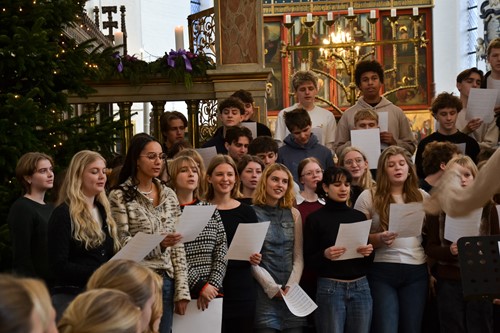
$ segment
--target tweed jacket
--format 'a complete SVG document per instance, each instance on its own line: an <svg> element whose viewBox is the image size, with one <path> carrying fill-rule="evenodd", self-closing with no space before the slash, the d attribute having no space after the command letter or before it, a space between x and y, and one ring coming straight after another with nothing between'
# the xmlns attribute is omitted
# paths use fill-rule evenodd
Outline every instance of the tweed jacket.
<svg viewBox="0 0 500 333"><path fill-rule="evenodd" d="M117 224L120 241L124 246L137 232L152 234L160 233L165 234L175 232L175 226L181 213L177 198L173 190L168 187L157 179L153 180L154 186L160 188L159 203L156 207L142 194L137 190L130 177L116 189L112 190L109 195L112 215ZM175 290L174 301L185 300L190 300L187 272L187 262L184 247L181 243L163 250L158 244L143 260L142 264L154 270L164 270L175 282Z"/></svg>

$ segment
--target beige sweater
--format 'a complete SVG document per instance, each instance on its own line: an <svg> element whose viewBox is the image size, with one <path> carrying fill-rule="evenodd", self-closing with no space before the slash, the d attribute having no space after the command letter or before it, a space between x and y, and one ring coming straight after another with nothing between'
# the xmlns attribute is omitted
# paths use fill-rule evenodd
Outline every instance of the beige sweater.
<svg viewBox="0 0 500 333"><path fill-rule="evenodd" d="M427 213L437 215L441 209L448 215L453 216L460 216L465 215L474 209L482 207L496 194L500 192L500 180L498 176L500 168L500 150L496 150L485 165L480 170L475 180L470 186L463 188L460 185L459 171L453 166L445 172L441 178L437 186L435 186L431 192L431 197L424 201L424 208Z"/></svg>
<svg viewBox="0 0 500 333"><path fill-rule="evenodd" d="M350 130L354 129L354 117L356 112L363 109L371 109L377 112L388 112L388 132L392 133L393 136L397 143L397 145L406 149L412 154L415 152L417 142L412 132L407 118L402 110L387 99L383 97L379 104L374 107L364 101L362 96L360 97L355 105L354 105L345 111L337 125L334 147L333 147L336 154L340 156L344 148L351 146Z"/></svg>

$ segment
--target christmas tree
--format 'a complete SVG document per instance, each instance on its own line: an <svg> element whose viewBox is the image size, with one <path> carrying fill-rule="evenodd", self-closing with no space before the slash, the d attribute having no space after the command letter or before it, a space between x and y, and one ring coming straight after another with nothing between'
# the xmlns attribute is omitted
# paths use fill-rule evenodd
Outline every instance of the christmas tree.
<svg viewBox="0 0 500 333"><path fill-rule="evenodd" d="M56 170L63 170L75 152L85 149L98 151L107 158L112 155L115 139L120 126L113 121L109 114L101 115L99 124L95 122L96 114L77 115L72 106L67 103L67 93L84 95L92 91L84 81L93 76L95 68L89 65L94 63L94 58L99 56L93 51L91 42L79 44L64 35L65 27L74 26L83 13L85 1L69 0L3 0L0 6L0 166L2 173L0 188L0 268L4 269L9 266L8 244L9 236L6 224L6 219L10 205L21 192L14 179L14 171L18 158L23 154L30 151L46 152L54 158Z"/></svg>

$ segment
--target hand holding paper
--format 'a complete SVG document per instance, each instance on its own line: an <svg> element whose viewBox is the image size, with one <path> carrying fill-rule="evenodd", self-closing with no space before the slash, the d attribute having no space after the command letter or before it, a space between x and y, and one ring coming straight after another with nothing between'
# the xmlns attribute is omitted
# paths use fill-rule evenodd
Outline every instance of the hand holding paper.
<svg viewBox="0 0 500 333"><path fill-rule="evenodd" d="M304 317L308 315L314 311L318 307L314 302L305 292L298 284L292 284L286 293L282 292L282 296L286 304L290 311L296 316L300 317Z"/></svg>

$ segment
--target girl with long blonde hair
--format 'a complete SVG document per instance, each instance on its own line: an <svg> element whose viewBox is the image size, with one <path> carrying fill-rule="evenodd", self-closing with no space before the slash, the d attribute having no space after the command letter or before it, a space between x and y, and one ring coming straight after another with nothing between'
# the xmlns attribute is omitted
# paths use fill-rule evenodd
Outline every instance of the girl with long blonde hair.
<svg viewBox="0 0 500 333"><path fill-rule="evenodd" d="M260 285L257 294L257 306L255 326L256 332L270 332L268 330L286 332L302 332L302 328L306 323L304 318L298 317L291 313L283 299L282 293L286 294L292 285L299 283L303 269L302 238L302 223L299 211L294 207L293 176L286 166L276 163L266 167L258 184L253 201L256 214L259 222L270 221L270 225L261 251L262 259L260 265L252 266L252 272Z"/></svg>
<svg viewBox="0 0 500 333"><path fill-rule="evenodd" d="M374 262L368 273L368 279L373 299L372 332L398 332L398 326L400 332L420 332L423 313L427 296L428 276L425 254L422 245L422 236L398 238L396 233L389 231L389 214L390 204L399 204L417 202L422 202L427 193L418 188L418 179L409 153L403 148L396 146L390 146L383 151L379 159L378 163L376 188L362 192L355 204L354 208L364 213L372 222L369 241L375 249L375 255Z"/></svg>
<svg viewBox="0 0 500 333"><path fill-rule="evenodd" d="M104 159L99 153L87 150L75 154L70 163L60 192L58 205L53 212L49 220L48 237L49 264L55 276L55 286L53 290L53 302L59 316L73 298L84 289L88 279L97 268L107 261L119 250L120 246L117 235L117 229L116 224L111 214L109 202L105 194L106 174L106 164Z"/></svg>

